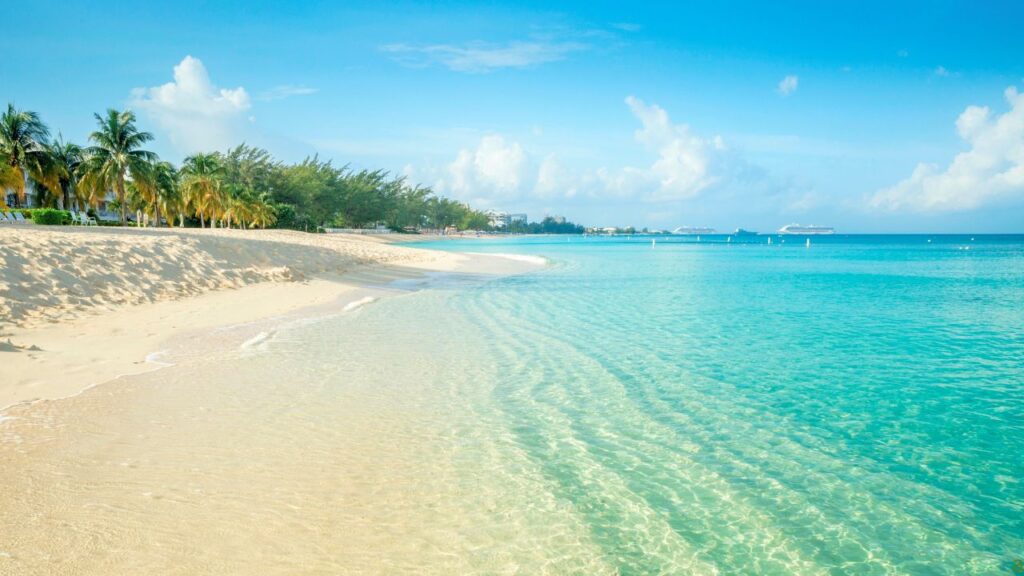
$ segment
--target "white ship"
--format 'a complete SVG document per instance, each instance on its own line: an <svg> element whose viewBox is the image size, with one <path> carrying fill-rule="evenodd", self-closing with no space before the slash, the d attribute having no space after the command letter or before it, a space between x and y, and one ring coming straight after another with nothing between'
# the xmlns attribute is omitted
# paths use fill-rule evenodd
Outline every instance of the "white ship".
<svg viewBox="0 0 1024 576"><path fill-rule="evenodd" d="M682 235L696 235L705 234L709 235L715 233L715 229L706 227L700 227L680 226L672 231L673 234Z"/></svg>
<svg viewBox="0 0 1024 576"><path fill-rule="evenodd" d="M801 235L830 235L835 233L834 228L822 226L810 225L789 224L777 230L779 234Z"/></svg>

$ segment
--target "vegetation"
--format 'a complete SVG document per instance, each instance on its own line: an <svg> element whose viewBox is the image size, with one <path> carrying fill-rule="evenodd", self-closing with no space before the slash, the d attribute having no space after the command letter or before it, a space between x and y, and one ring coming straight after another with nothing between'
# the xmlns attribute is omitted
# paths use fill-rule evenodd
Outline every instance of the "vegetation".
<svg viewBox="0 0 1024 576"><path fill-rule="evenodd" d="M71 216L69 212L62 210L46 208L35 209L30 211L29 215L33 222L37 224L48 225L56 225L69 224L71 221Z"/></svg>
<svg viewBox="0 0 1024 576"><path fill-rule="evenodd" d="M35 112L16 110L12 104L8 104L7 110L0 116L0 188L14 190L20 202L25 200L25 183L28 178L45 185L53 185L47 146L49 135L48 129Z"/></svg>
<svg viewBox="0 0 1024 576"><path fill-rule="evenodd" d="M150 133L138 130L135 125L135 115L131 112L108 109L106 116L94 115L99 128L88 137L95 144L87 149L85 160L81 168L81 182L83 187L91 191L93 197L105 195L107 191L112 189L116 192L121 211L121 225L127 224L127 209L126 194L128 177L138 186L145 187L151 177L150 171L151 165L157 158L155 154L140 147L154 138Z"/></svg>
<svg viewBox="0 0 1024 576"><path fill-rule="evenodd" d="M292 165L275 160L267 151L243 144L227 151L198 153L185 158L179 169L144 148L154 139L151 133L139 130L133 112L108 109L105 115L96 114L97 129L89 136L91 145L83 148L60 138L51 144L47 127L34 112L20 111L10 105L0 119L0 189L14 189L19 202L25 202L25 182L31 182L39 206L81 211L100 208L101 204L119 209L121 226L134 214L137 222L146 221L151 225L257 228L276 227L315 231L328 227L359 228L382 226L399 231L448 228L490 230L488 215L459 202L438 196L428 187L409 184L405 179L382 170L356 170L346 165L337 167L314 156ZM540 223L521 224L514 232L549 233L581 233L582 227L549 218ZM112 191L117 199L107 198Z"/></svg>
<svg viewBox="0 0 1024 576"><path fill-rule="evenodd" d="M549 216L544 218L541 222L531 222L527 224L519 223L513 223L510 231L533 234L582 234L586 231L583 226L561 219L557 219Z"/></svg>

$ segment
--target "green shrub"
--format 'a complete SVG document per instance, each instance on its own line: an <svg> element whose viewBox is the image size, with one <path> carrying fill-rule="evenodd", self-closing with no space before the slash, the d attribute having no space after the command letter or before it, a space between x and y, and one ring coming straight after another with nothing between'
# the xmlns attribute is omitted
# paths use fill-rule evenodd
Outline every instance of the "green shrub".
<svg viewBox="0 0 1024 576"><path fill-rule="evenodd" d="M70 213L63 210L48 208L39 208L30 211L30 217L34 223L44 225L58 225L69 224L71 221Z"/></svg>

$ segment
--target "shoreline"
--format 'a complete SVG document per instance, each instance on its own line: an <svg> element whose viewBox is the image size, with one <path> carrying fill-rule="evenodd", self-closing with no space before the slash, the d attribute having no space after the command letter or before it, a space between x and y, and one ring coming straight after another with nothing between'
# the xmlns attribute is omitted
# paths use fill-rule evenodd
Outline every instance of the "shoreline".
<svg viewBox="0 0 1024 576"><path fill-rule="evenodd" d="M5 275L0 278L0 341L5 377L0 389L0 415L17 406L72 397L95 386L124 377L160 369L154 356L187 347L187 340L212 331L269 325L315 314L348 313L363 305L400 292L429 287L431 274L467 274L484 277L497 277L535 269L537 264L478 254L461 254L394 246L349 236L229 230L202 231L148 230L26 229L11 231L0 237L0 258L6 257ZM221 264L225 270L246 269L247 277L229 277L221 284L183 286L186 290L138 303L105 303L92 308L62 304L48 308L39 306L39 299L53 300L51 276L69 276L73 281L96 272L71 265L48 269L39 261L29 274L10 268L12 241L22 243L21 250L29 253L44 239L66 241L78 258L104 257L112 240L124 248L170 236L172 240L197 240L200 251L214 252L203 243L211 238L217 249L228 248ZM164 270L165 281L181 285L188 271ZM84 284L95 293L79 295L88 298L112 289L109 283ZM274 244L269 248L260 245L251 255L245 251L254 243ZM322 253L325 247L338 251L336 261ZM18 310L23 321L18 324L6 310ZM266 257L277 250L295 262L282 261L281 254ZM118 270L130 281L132 271ZM24 293L24 302L11 301ZM12 279L23 281L12 289ZM217 263L206 267L216 271ZM81 290L81 282L71 285Z"/></svg>

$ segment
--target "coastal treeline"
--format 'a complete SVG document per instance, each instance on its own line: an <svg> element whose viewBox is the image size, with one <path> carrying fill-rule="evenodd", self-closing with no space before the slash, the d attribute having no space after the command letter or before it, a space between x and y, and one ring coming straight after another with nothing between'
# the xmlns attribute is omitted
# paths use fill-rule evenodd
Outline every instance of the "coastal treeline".
<svg viewBox="0 0 1024 576"><path fill-rule="evenodd" d="M95 115L96 127L86 146L68 142L59 136L52 140L50 130L35 112L19 110L10 104L0 117L0 189L13 190L21 204L26 200L26 181L31 183L38 206L83 211L94 210L105 202L120 214L120 224L127 224L130 215L144 215L150 225L259 228L274 227L314 230L324 227L358 228L381 225L397 230L428 228L490 229L488 215L463 203L438 196L430 188L412 184L384 170L358 170L310 157L294 165L275 160L266 150L242 144L225 152L196 153L184 159L180 167L163 160L146 148L154 136L138 128L133 112L112 110Z"/></svg>
<svg viewBox="0 0 1024 576"><path fill-rule="evenodd" d="M509 228L509 232L514 233L537 234L582 234L586 231L585 227L563 219L547 216L540 222L534 222L524 223L516 222L511 224Z"/></svg>

